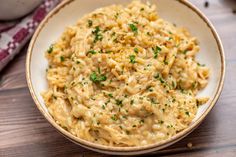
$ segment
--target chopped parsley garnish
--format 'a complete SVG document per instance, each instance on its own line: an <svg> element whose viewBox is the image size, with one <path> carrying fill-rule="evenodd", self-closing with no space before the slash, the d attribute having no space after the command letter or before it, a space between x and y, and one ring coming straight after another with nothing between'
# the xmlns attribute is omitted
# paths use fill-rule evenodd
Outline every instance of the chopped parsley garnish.
<svg viewBox="0 0 236 157"><path fill-rule="evenodd" d="M117 19L119 17L119 13L117 13L113 16Z"/></svg>
<svg viewBox="0 0 236 157"><path fill-rule="evenodd" d="M90 51L87 52L93 54L94 54L98 53L94 50L90 50Z"/></svg>
<svg viewBox="0 0 236 157"><path fill-rule="evenodd" d="M102 105L102 109L106 110L105 109L105 105Z"/></svg>
<svg viewBox="0 0 236 157"><path fill-rule="evenodd" d="M135 33L138 33L138 29L136 25L134 24L129 24L130 29Z"/></svg>
<svg viewBox="0 0 236 157"><path fill-rule="evenodd" d="M134 48L134 52L137 53L138 53L138 48Z"/></svg>
<svg viewBox="0 0 236 157"><path fill-rule="evenodd" d="M133 64L136 63L135 59L135 55L131 55L129 56L130 60L130 64L131 63Z"/></svg>
<svg viewBox="0 0 236 157"><path fill-rule="evenodd" d="M114 32L110 35L112 36L115 36L116 32Z"/></svg>
<svg viewBox="0 0 236 157"><path fill-rule="evenodd" d="M174 103L176 100L174 97L172 101Z"/></svg>
<svg viewBox="0 0 236 157"><path fill-rule="evenodd" d="M184 50L182 53L186 55L188 51L189 50Z"/></svg>
<svg viewBox="0 0 236 157"><path fill-rule="evenodd" d="M90 28L91 26L92 28L93 22L92 20L88 20L88 25Z"/></svg>
<svg viewBox="0 0 236 157"><path fill-rule="evenodd" d="M127 119L127 116L125 115L121 116L125 119Z"/></svg>
<svg viewBox="0 0 236 157"><path fill-rule="evenodd" d="M112 115L111 118L112 120L116 121L117 120L117 116L116 115Z"/></svg>
<svg viewBox="0 0 236 157"><path fill-rule="evenodd" d="M157 58L159 53L162 49L158 46L154 47L152 49L154 53L154 58L156 59Z"/></svg>
<svg viewBox="0 0 236 157"><path fill-rule="evenodd" d="M132 106L134 104L134 100L131 100L130 103Z"/></svg>
<svg viewBox="0 0 236 157"><path fill-rule="evenodd" d="M195 82L192 83L192 87L193 89L196 88L197 84L196 80Z"/></svg>
<svg viewBox="0 0 236 157"><path fill-rule="evenodd" d="M190 114L187 110L185 113L186 115L190 116Z"/></svg>
<svg viewBox="0 0 236 157"><path fill-rule="evenodd" d="M99 83L103 81L107 81L105 80L107 79L105 75L97 75L96 72L93 72L90 76L90 80L94 82L95 83Z"/></svg>
<svg viewBox="0 0 236 157"><path fill-rule="evenodd" d="M107 53L108 54L112 52L112 51L109 50L104 53Z"/></svg>
<svg viewBox="0 0 236 157"><path fill-rule="evenodd" d="M175 88L176 88L176 82L174 81L172 81L172 87Z"/></svg>
<svg viewBox="0 0 236 157"><path fill-rule="evenodd" d="M76 64L80 64L80 61L76 61Z"/></svg>
<svg viewBox="0 0 236 157"><path fill-rule="evenodd" d="M94 39L94 43L98 42L96 41L100 41L104 38L103 37L101 33L100 27L98 26L96 26L94 31L92 31L92 35L93 33L95 37Z"/></svg>
<svg viewBox="0 0 236 157"><path fill-rule="evenodd" d="M204 67L206 65L204 64L197 63L198 66Z"/></svg>
<svg viewBox="0 0 236 157"><path fill-rule="evenodd" d="M53 45L51 45L48 49L47 51L49 55L50 54L53 52Z"/></svg>
<svg viewBox="0 0 236 157"><path fill-rule="evenodd" d="M116 99L116 105L122 107L123 107L122 100L120 100Z"/></svg>
<svg viewBox="0 0 236 157"><path fill-rule="evenodd" d="M98 72L100 75L101 72L100 67L98 67Z"/></svg>
<svg viewBox="0 0 236 157"><path fill-rule="evenodd" d="M165 58L164 63L166 65L168 65L168 62Z"/></svg>
<svg viewBox="0 0 236 157"><path fill-rule="evenodd" d="M153 89L151 88L150 87L149 92L153 92Z"/></svg>
<svg viewBox="0 0 236 157"><path fill-rule="evenodd" d="M162 77L158 72L154 77L154 78L159 80L161 83L165 83L164 79Z"/></svg>
<svg viewBox="0 0 236 157"><path fill-rule="evenodd" d="M154 77L155 79L159 79L160 75L158 72Z"/></svg>
<svg viewBox="0 0 236 157"><path fill-rule="evenodd" d="M159 123L162 124L165 122L162 120L160 120Z"/></svg>
<svg viewBox="0 0 236 157"><path fill-rule="evenodd" d="M61 56L60 58L61 62L65 61L65 60L64 56Z"/></svg>
<svg viewBox="0 0 236 157"><path fill-rule="evenodd" d="M150 100L152 104L158 104L154 98L151 98Z"/></svg>
<svg viewBox="0 0 236 157"><path fill-rule="evenodd" d="M107 95L112 98L114 96L110 93Z"/></svg>
<svg viewBox="0 0 236 157"><path fill-rule="evenodd" d="M142 124L144 123L144 119L141 119L139 123Z"/></svg>

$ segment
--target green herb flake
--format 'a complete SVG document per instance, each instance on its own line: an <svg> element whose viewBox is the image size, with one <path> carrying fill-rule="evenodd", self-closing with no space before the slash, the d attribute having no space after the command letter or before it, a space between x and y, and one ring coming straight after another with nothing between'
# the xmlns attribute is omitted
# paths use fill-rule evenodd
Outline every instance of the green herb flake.
<svg viewBox="0 0 236 157"><path fill-rule="evenodd" d="M116 115L112 115L111 118L113 121L117 121L117 116Z"/></svg>
<svg viewBox="0 0 236 157"><path fill-rule="evenodd" d="M120 100L116 99L116 105L122 107L123 107L122 100Z"/></svg>
<svg viewBox="0 0 236 157"><path fill-rule="evenodd" d="M197 87L197 82L196 81L192 83L192 87L193 89Z"/></svg>
<svg viewBox="0 0 236 157"><path fill-rule="evenodd" d="M138 33L138 29L136 25L134 24L129 24L130 29L135 33Z"/></svg>
<svg viewBox="0 0 236 157"><path fill-rule="evenodd" d="M166 82L165 81L159 73L157 73L154 77L154 78L159 80L162 84Z"/></svg>
<svg viewBox="0 0 236 157"><path fill-rule="evenodd" d="M185 113L186 115L190 116L190 114L187 110Z"/></svg>
<svg viewBox="0 0 236 157"><path fill-rule="evenodd" d="M61 56L60 58L61 62L65 61L65 60L64 56Z"/></svg>
<svg viewBox="0 0 236 157"><path fill-rule="evenodd" d="M57 97L53 95L53 98L56 99L57 99Z"/></svg>
<svg viewBox="0 0 236 157"><path fill-rule="evenodd" d="M97 69L98 69L98 73L101 74L101 70L99 66Z"/></svg>
<svg viewBox="0 0 236 157"><path fill-rule="evenodd" d="M119 13L117 13L113 16L117 19L118 19L119 15Z"/></svg>
<svg viewBox="0 0 236 157"><path fill-rule="evenodd" d="M153 98L150 99L150 100L152 104L157 104L156 100Z"/></svg>
<svg viewBox="0 0 236 157"><path fill-rule="evenodd" d="M51 45L48 49L47 51L49 55L50 54L53 52L53 45Z"/></svg>
<svg viewBox="0 0 236 157"><path fill-rule="evenodd" d="M176 82L174 81L172 81L172 88L176 88Z"/></svg>
<svg viewBox="0 0 236 157"><path fill-rule="evenodd" d="M127 119L127 116L125 115L121 116L125 119Z"/></svg>
<svg viewBox="0 0 236 157"><path fill-rule="evenodd" d="M107 79L105 75L97 75L96 72L93 72L90 76L90 80L95 83L99 83L103 81L107 81L105 80Z"/></svg>
<svg viewBox="0 0 236 157"><path fill-rule="evenodd" d="M129 56L130 60L130 64L131 63L133 64L136 63L135 59L135 55L131 55Z"/></svg>
<svg viewBox="0 0 236 157"><path fill-rule="evenodd" d="M157 58L159 53L160 53L162 49L158 46L152 48L154 55L155 60Z"/></svg>
<svg viewBox="0 0 236 157"><path fill-rule="evenodd" d="M111 98L113 98L113 95L110 93L107 95Z"/></svg>
<svg viewBox="0 0 236 157"><path fill-rule="evenodd" d="M93 21L92 20L88 20L88 27L92 27L93 23Z"/></svg>
<svg viewBox="0 0 236 157"><path fill-rule="evenodd" d="M155 79L159 79L160 78L160 74L158 72L154 77Z"/></svg>
<svg viewBox="0 0 236 157"><path fill-rule="evenodd" d="M144 123L144 119L141 119L139 123L142 124Z"/></svg>
<svg viewBox="0 0 236 157"><path fill-rule="evenodd" d="M167 65L169 64L167 60L164 60L164 64Z"/></svg>
<svg viewBox="0 0 236 157"><path fill-rule="evenodd" d="M165 122L162 120L160 120L159 123L162 124Z"/></svg>
<svg viewBox="0 0 236 157"><path fill-rule="evenodd" d="M137 53L138 53L138 48L134 48L134 52Z"/></svg>
<svg viewBox="0 0 236 157"><path fill-rule="evenodd" d="M95 37L94 38L94 43L98 42L96 41L100 41L104 38L103 37L101 33L100 27L98 25L97 27L96 25L95 30L92 31L92 35L93 33Z"/></svg>
<svg viewBox="0 0 236 157"><path fill-rule="evenodd" d="M204 64L197 63L198 66L204 67L206 65Z"/></svg>
<svg viewBox="0 0 236 157"><path fill-rule="evenodd" d="M98 53L94 50L90 50L90 51L87 52L93 54L94 54Z"/></svg>
<svg viewBox="0 0 236 157"><path fill-rule="evenodd" d="M189 50L186 50L182 51L182 53L186 55L188 51Z"/></svg>
<svg viewBox="0 0 236 157"><path fill-rule="evenodd" d="M106 81L106 79L107 79L105 75L100 75L99 79L97 80L102 81Z"/></svg>
<svg viewBox="0 0 236 157"><path fill-rule="evenodd" d="M132 99L130 102L131 106L132 105L134 104L134 100Z"/></svg>
<svg viewBox="0 0 236 157"><path fill-rule="evenodd" d="M104 53L110 54L112 51L109 50Z"/></svg>
<svg viewBox="0 0 236 157"><path fill-rule="evenodd" d="M106 110L105 109L105 105L102 105L102 109Z"/></svg>

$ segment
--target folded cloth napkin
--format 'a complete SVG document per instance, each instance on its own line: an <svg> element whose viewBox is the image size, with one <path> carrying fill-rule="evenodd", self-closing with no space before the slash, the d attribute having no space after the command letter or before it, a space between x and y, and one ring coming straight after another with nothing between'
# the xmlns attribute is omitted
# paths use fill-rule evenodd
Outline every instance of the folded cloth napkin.
<svg viewBox="0 0 236 157"><path fill-rule="evenodd" d="M27 42L29 40L39 24L41 22L48 12L49 12L62 0L45 0L34 12L20 20L8 22L0 22L0 71L6 66L8 62L14 58L14 57Z"/></svg>

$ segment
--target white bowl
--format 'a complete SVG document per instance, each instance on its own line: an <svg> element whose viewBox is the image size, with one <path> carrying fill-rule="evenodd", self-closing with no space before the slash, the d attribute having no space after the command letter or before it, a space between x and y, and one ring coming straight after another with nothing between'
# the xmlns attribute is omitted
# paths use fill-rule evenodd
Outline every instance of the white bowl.
<svg viewBox="0 0 236 157"><path fill-rule="evenodd" d="M44 55L45 49L46 51L50 44L57 40L62 33L66 26L75 24L77 20L85 14L90 12L97 8L113 4L124 4L129 3L129 0L95 0L97 1L89 0L68 0L59 5L54 11L49 14L39 27L33 37L28 50L26 65L26 73L28 85L32 96L38 108L49 122L61 133L70 140L83 147L96 151L109 154L130 155L147 153L149 152L158 150L168 146L178 141L187 135L197 127L203 120L209 112L212 109L218 98L222 89L225 72L225 62L223 48L220 40L215 30L209 21L198 9L188 2L183 0L148 0L152 3L157 4L157 9L160 16L161 17L180 26L184 26L190 31L193 36L197 37L200 42L200 52L197 56L198 60L207 65L210 69L211 73L209 83L205 89L198 94L202 96L209 96L210 100L199 108L197 115L189 127L171 138L155 144L137 147L112 147L95 144L84 140L74 136L59 126L50 115L40 94L43 91L47 89L46 73L45 71L48 65Z"/></svg>
<svg viewBox="0 0 236 157"><path fill-rule="evenodd" d="M44 0L0 0L0 20L10 20L18 18L23 16L30 12Z"/></svg>

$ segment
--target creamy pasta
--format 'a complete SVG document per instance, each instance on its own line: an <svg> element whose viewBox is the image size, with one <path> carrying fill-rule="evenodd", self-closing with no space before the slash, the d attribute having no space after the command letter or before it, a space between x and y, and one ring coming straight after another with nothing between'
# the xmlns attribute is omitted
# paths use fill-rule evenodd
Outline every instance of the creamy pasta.
<svg viewBox="0 0 236 157"><path fill-rule="evenodd" d="M45 102L49 112L58 124L72 134L85 140L104 145L115 146L138 146L156 143L169 138L188 127L196 115L199 105L206 103L208 99L207 97L197 97L197 93L207 85L209 74L209 69L196 61L195 56L199 50L199 45L196 38L191 36L188 31L160 18L157 13L155 5L141 3L140 1L134 1L126 6L114 5L98 9L86 15L79 20L76 25L67 27L65 31L59 39L53 44L49 48L45 54L49 63L47 71L48 90L42 93Z"/></svg>

